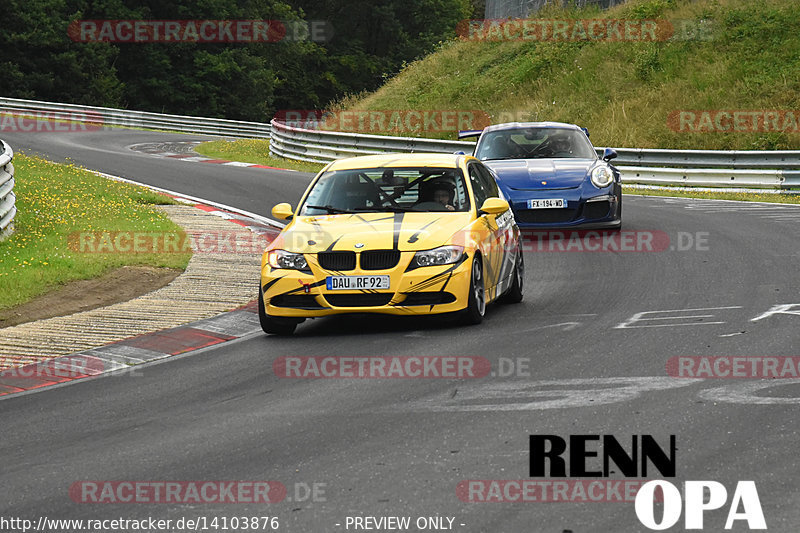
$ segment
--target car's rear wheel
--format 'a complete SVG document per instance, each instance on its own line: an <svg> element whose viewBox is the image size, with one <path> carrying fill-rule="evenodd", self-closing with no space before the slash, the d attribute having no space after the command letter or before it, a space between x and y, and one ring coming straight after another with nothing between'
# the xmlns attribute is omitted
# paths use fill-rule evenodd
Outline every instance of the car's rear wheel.
<svg viewBox="0 0 800 533"><path fill-rule="evenodd" d="M472 325L481 323L484 317L486 304L485 295L485 289L482 262L478 255L473 260L472 264L468 303L466 308L463 312L462 319L463 323Z"/></svg>
<svg viewBox="0 0 800 533"><path fill-rule="evenodd" d="M502 300L505 303L520 303L523 299L524 267L524 261L522 252L519 248L513 274L512 272L513 279L512 284L508 291L503 295Z"/></svg>
<svg viewBox="0 0 800 533"><path fill-rule="evenodd" d="M299 322L303 320L289 318L275 317L268 315L265 311L264 301L262 289L259 286L258 312L260 325L263 331L268 334L288 336L293 334Z"/></svg>

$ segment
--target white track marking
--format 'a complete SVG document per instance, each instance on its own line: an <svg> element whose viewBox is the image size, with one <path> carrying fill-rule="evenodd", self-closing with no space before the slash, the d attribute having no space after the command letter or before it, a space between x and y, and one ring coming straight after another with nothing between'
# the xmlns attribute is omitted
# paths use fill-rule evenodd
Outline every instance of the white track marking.
<svg viewBox="0 0 800 533"><path fill-rule="evenodd" d="M627 377L543 380L530 382L518 381L492 381L459 385L455 395L449 391L427 398L403 403L392 408L407 411L469 412L476 411L525 411L598 406L637 399L644 393L680 388L695 384L704 380L683 380L666 377Z"/></svg>
<svg viewBox="0 0 800 533"><path fill-rule="evenodd" d="M714 321L706 322L702 321L682 323L652 324L636 325L632 325L638 322L643 322L657 320L681 320L707 318L712 318L716 315L711 314L691 315L666 316L645 318L645 315L651 315L657 313L676 313L734 309L741 309L743 306L725 306L723 307L695 308L687 309L652 311L648 311L636 313L626 320L614 326L614 329L622 329L643 328L666 327L693 326L703 325L724 324L724 321Z"/></svg>
<svg viewBox="0 0 800 533"><path fill-rule="evenodd" d="M140 186L156 191L180 197L199 203L208 205L247 216L251 218L267 224L272 225L280 229L285 228L285 224L279 222L263 216L244 210L216 202L192 196L182 193L158 187L94 170L89 171L110 179Z"/></svg>
<svg viewBox="0 0 800 533"><path fill-rule="evenodd" d="M800 381L796 380L773 380L741 381L727 384L723 387L709 389L700 391L699 397L708 401L755 405L795 405L800 404ZM787 396L777 397L758 395L758 391L775 388L777 393L788 390L797 397L791 397Z"/></svg>

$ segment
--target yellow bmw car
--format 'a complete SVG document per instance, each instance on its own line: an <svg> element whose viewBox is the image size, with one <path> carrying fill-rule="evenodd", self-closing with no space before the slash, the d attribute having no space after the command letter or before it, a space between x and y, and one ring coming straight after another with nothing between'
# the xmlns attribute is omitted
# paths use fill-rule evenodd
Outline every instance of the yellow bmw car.
<svg viewBox="0 0 800 533"><path fill-rule="evenodd" d="M259 301L260 324L267 334L290 335L305 318L344 313L382 313L400 315L460 313L464 323L481 323L487 303L500 299L510 302L522 301L524 267L519 232L508 204L499 190L491 171L479 160L469 155L433 154L390 154L343 159L328 164L312 181L295 210L285 202L272 208L273 217L290 221L262 256Z"/></svg>

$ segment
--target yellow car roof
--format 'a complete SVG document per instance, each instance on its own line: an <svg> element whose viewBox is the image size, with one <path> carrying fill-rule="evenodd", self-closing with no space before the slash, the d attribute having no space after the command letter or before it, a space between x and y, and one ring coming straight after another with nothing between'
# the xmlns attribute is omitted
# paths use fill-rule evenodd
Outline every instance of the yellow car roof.
<svg viewBox="0 0 800 533"><path fill-rule="evenodd" d="M333 162L327 169L329 171L358 169L363 168L394 167L425 167L458 168L459 158L473 158L471 156L441 153L420 153L412 154L397 153L393 154L386 154L363 156L341 159Z"/></svg>

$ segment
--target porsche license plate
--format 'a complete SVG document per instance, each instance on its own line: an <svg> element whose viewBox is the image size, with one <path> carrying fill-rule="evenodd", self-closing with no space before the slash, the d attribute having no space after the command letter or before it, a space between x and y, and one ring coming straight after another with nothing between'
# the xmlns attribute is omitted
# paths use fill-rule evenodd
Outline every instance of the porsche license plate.
<svg viewBox="0 0 800 533"><path fill-rule="evenodd" d="M326 277L326 286L327 290L348 290L369 289L384 290L390 288L390 276L386 275L364 275L362 276L330 276Z"/></svg>
<svg viewBox="0 0 800 533"><path fill-rule="evenodd" d="M563 199L529 199L527 202L528 209L536 209L559 208L564 208L567 206L567 202Z"/></svg>

